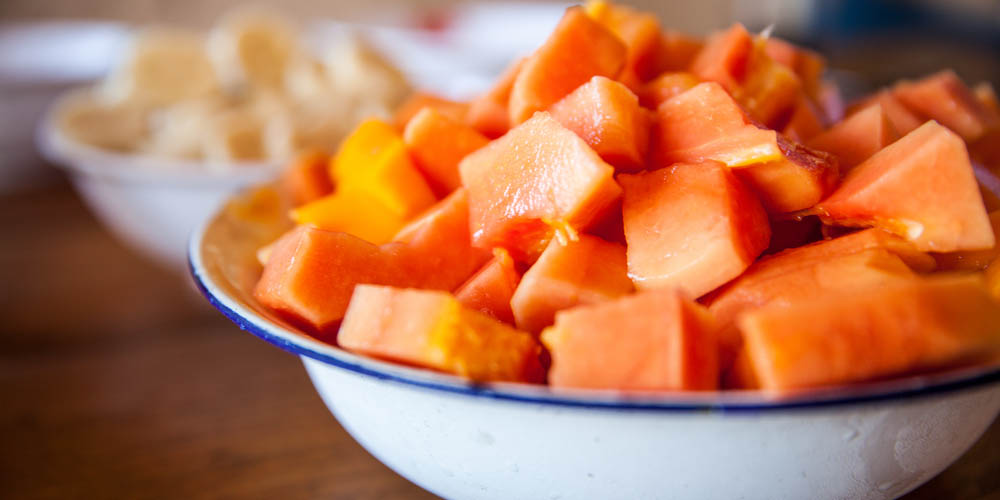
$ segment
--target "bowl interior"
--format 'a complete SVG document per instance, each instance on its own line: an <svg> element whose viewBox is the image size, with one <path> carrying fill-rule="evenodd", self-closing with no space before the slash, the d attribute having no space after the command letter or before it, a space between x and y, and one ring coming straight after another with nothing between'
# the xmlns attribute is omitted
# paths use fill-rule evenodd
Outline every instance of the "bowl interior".
<svg viewBox="0 0 1000 500"><path fill-rule="evenodd" d="M395 364L357 355L313 338L270 312L254 298L252 290L263 269L256 259L256 250L275 239L291 226L284 215L288 207L272 186L241 193L231 199L193 233L189 246L189 267L198 287L212 304L243 329L290 352L315 359L337 367L384 380L472 396L554 405L599 408L680 411L756 411L852 404L890 399L915 397L962 389L1000 381L1000 366L965 368L870 383L815 389L793 394L776 395L761 391L725 391L706 393L679 392L627 393L616 391L551 389L545 386L506 383L476 384L455 376Z"/></svg>

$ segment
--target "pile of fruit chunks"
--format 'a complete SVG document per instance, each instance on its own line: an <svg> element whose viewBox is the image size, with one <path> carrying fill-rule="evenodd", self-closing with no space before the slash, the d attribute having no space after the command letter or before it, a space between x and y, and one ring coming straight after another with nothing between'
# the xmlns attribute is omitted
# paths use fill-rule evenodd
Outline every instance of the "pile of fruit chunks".
<svg viewBox="0 0 1000 500"><path fill-rule="evenodd" d="M1000 186L1000 109L989 84L969 88L950 70L893 85L844 108L835 85L822 79L825 63L819 55L775 38L752 34L739 24L701 40L663 29L652 15L599 1L569 9L545 43L530 56L513 64L490 91L467 103L417 93L389 121L369 120L358 127L331 157L307 154L289 166L283 184L295 201L295 228L261 251L264 270L254 293L259 302L317 338L355 353L482 381L546 383L553 387L648 391L762 389L774 394L916 374L1000 360L1000 264L994 233L1000 228L1000 202L990 189Z"/></svg>

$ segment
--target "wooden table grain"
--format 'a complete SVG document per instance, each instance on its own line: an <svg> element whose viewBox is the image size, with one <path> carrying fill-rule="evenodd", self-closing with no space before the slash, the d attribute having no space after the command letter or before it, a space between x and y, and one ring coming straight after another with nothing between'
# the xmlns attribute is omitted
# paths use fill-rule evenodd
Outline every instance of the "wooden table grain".
<svg viewBox="0 0 1000 500"><path fill-rule="evenodd" d="M420 499L434 497L398 476L364 451L334 420L313 389L298 359L239 330L205 304L182 276L171 274L134 255L105 232L66 185L0 198L0 426L0 497L16 499L131 498L169 499L268 498ZM915 499L1000 499L1000 424L996 423L958 463L906 498Z"/></svg>

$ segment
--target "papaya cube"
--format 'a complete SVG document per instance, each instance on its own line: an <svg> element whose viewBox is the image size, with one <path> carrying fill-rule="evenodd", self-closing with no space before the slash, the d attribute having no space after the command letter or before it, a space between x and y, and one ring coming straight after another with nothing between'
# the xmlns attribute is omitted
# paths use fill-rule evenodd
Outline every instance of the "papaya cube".
<svg viewBox="0 0 1000 500"><path fill-rule="evenodd" d="M667 29L662 32L659 52L657 56L657 74L670 71L688 71L694 59L703 48L705 44L703 40L678 31Z"/></svg>
<svg viewBox="0 0 1000 500"><path fill-rule="evenodd" d="M855 168L834 193L815 208L824 222L852 226L876 226L897 234L911 241L922 251L952 252L962 250L984 250L994 247L995 238L964 143L956 134L935 122L930 121L882 150Z"/></svg>
<svg viewBox="0 0 1000 500"><path fill-rule="evenodd" d="M521 279L521 274L507 251L499 248L494 250L494 257L455 291L455 298L466 308L476 310L509 324L514 324L514 318L511 306L511 299Z"/></svg>
<svg viewBox="0 0 1000 500"><path fill-rule="evenodd" d="M714 33L710 35L704 46L695 57L690 66L691 73L703 80L717 83L727 90L732 91L736 89L745 76L748 62L754 47L753 39L749 33L742 24L736 23L727 30Z"/></svg>
<svg viewBox="0 0 1000 500"><path fill-rule="evenodd" d="M406 224L406 220L395 211L388 208L379 200L364 191L343 188L324 197L291 210L290 217L295 223L329 231L348 233L371 243L380 244L391 241L394 235Z"/></svg>
<svg viewBox="0 0 1000 500"><path fill-rule="evenodd" d="M756 375L764 389L778 393L819 386L852 383L903 375L976 362L1000 353L1000 304L992 299L981 275L939 276L908 280L786 305L774 305L742 315L739 322Z"/></svg>
<svg viewBox="0 0 1000 500"><path fill-rule="evenodd" d="M1000 249L996 244L993 247L988 249L975 251L964 251L949 253L934 254L938 270L947 271L951 270L956 271L980 271L984 270L998 257L1000 257ZM989 218L994 235L1000 234L1000 209L989 213Z"/></svg>
<svg viewBox="0 0 1000 500"><path fill-rule="evenodd" d="M899 138L899 134L895 129L881 105L875 104L852 115L823 133L810 140L807 145L812 148L831 153L837 156L842 176L853 168Z"/></svg>
<svg viewBox="0 0 1000 500"><path fill-rule="evenodd" d="M783 134L794 142L805 143L809 140L822 133L825 129L823 113L810 98L800 95L788 121L782 130Z"/></svg>
<svg viewBox="0 0 1000 500"><path fill-rule="evenodd" d="M914 82L903 81L894 86L893 93L903 104L917 115L937 121L958 134L966 141L973 142L989 130L1000 126L1000 116L983 106L968 87L964 84L952 70L945 70Z"/></svg>
<svg viewBox="0 0 1000 500"><path fill-rule="evenodd" d="M510 96L509 109L511 125L517 125L531 118L535 112L545 110L594 76L616 77L626 62L626 47L618 37L588 16L581 7L570 7L545 43L526 61L515 79Z"/></svg>
<svg viewBox="0 0 1000 500"><path fill-rule="evenodd" d="M800 262L795 266L789 265L786 272L779 274L757 271L752 267L739 278L716 294L710 302L709 307L719 326L720 362L723 368L727 368L742 345L742 339L735 327L735 322L741 313L772 304L785 304L814 297L820 297L833 292L847 292L913 278L914 274L899 257L882 248L872 248L855 253L840 255L833 255L826 259Z"/></svg>
<svg viewBox="0 0 1000 500"><path fill-rule="evenodd" d="M436 200L429 186L411 161L401 135L390 125L375 118L362 123L345 139L330 166L331 176L337 184L337 189L363 191L400 217L409 218L433 204Z"/></svg>
<svg viewBox="0 0 1000 500"><path fill-rule="evenodd" d="M660 104L673 97L696 86L700 81L695 76L690 73L684 72L666 72L659 75L652 80L644 84L637 93L641 105L647 108L655 110Z"/></svg>
<svg viewBox="0 0 1000 500"><path fill-rule="evenodd" d="M544 369L540 361L541 347L532 334L519 331L479 312L463 308L456 299L446 292L397 288L361 284L355 290L338 336L338 344L348 351L461 376L479 382L503 381L516 382L540 382L544 380Z"/></svg>
<svg viewBox="0 0 1000 500"><path fill-rule="evenodd" d="M510 116L508 105L514 82L527 58L522 58L517 60L506 69L500 76L494 86L485 93L470 102L468 111L466 115L466 122L475 129L490 139L494 139L506 133L510 127Z"/></svg>
<svg viewBox="0 0 1000 500"><path fill-rule="evenodd" d="M634 175L620 175L619 180L624 190L623 216L629 275L639 289L676 287L697 298L738 276L767 248L770 236L768 218L756 197L723 165L712 161L700 164L677 164L671 167Z"/></svg>
<svg viewBox="0 0 1000 500"><path fill-rule="evenodd" d="M995 300L1000 301L1000 258L997 258L987 267L984 273L988 290L994 298Z"/></svg>
<svg viewBox="0 0 1000 500"><path fill-rule="evenodd" d="M612 299L629 293L635 289L627 274L625 249L622 245L605 241L595 236L580 234L577 239L562 243L556 239L552 241L538 259L525 273L511 299L511 306L517 327L536 333L552 323L557 311L581 304L589 304Z"/></svg>
<svg viewBox="0 0 1000 500"><path fill-rule="evenodd" d="M403 136L408 151L415 165L422 174L436 195L445 196L459 187L461 182L458 172L458 164L466 155L486 145L489 141L486 137L467 125L448 116L432 108L424 108L415 115L406 126Z"/></svg>
<svg viewBox="0 0 1000 500"><path fill-rule="evenodd" d="M414 116L425 108L432 108L439 113L457 121L462 121L466 119L471 104L451 100L432 94L424 92L414 92L397 108L392 120L394 127L399 131L403 131Z"/></svg>
<svg viewBox="0 0 1000 500"><path fill-rule="evenodd" d="M753 119L771 128L776 128L787 120L800 97L805 96L801 81L792 69L771 59L765 49L768 40L756 39L744 76L738 85L730 90L733 97Z"/></svg>
<svg viewBox="0 0 1000 500"><path fill-rule="evenodd" d="M600 0L591 0L586 4L585 9L588 15L620 38L625 44L627 52L625 65L618 79L633 88L656 75L659 64L657 60L661 42L661 27L655 15L644 13L623 5L616 5Z"/></svg>
<svg viewBox="0 0 1000 500"><path fill-rule="evenodd" d="M1000 115L1000 101L991 83L986 81L984 81L977 84L972 88L972 92L976 100L990 113L996 115Z"/></svg>
<svg viewBox="0 0 1000 500"><path fill-rule="evenodd" d="M639 293L611 301L568 309L557 314L555 325L545 330L541 337L553 358L548 380L551 387L647 391L652 390L688 391L717 389L719 376L711 317L703 308L673 288Z"/></svg>
<svg viewBox="0 0 1000 500"><path fill-rule="evenodd" d="M330 194L333 190L333 185L327 169L328 155L319 151L308 151L298 155L286 166L281 179L282 187L290 195L293 205L298 206L311 202Z"/></svg>
<svg viewBox="0 0 1000 500"><path fill-rule="evenodd" d="M792 142L774 131L758 127L750 122L742 110L725 89L713 82L705 82L662 103L658 109L653 141L653 165L666 166L679 162L694 163L710 160L721 162L736 170L739 177L756 191L765 207L772 213L787 213L811 207L831 191L838 179L836 159L830 155L813 150Z"/></svg>
<svg viewBox="0 0 1000 500"><path fill-rule="evenodd" d="M402 228L394 238L394 241L405 244L405 261L409 271L421 288L426 288L450 291L462 283L484 263L490 258L490 251L472 247L469 233L468 198L465 189L459 189Z"/></svg>
<svg viewBox="0 0 1000 500"><path fill-rule="evenodd" d="M462 182L468 191L470 211L470 230L474 245L483 248L501 247L510 251L515 260L531 262L541 253L556 229L565 234L585 229L619 198L622 189L613 181L613 168L606 163L580 138L553 119L548 113L540 112L528 121L516 127L502 137L464 158L459 167Z"/></svg>
<svg viewBox="0 0 1000 500"><path fill-rule="evenodd" d="M794 71L802 83L804 89L811 98L815 99L819 97L822 84L821 78L826 66L824 58L816 52L800 47L781 39L774 37L766 38L764 49L768 56L775 61Z"/></svg>
<svg viewBox="0 0 1000 500"><path fill-rule="evenodd" d="M921 126L924 121L899 100L895 94L887 90L882 90L875 94L863 99L859 102L852 105L848 111L848 115L852 115L875 104L881 106L888 119L900 136L905 135Z"/></svg>
<svg viewBox="0 0 1000 500"><path fill-rule="evenodd" d="M360 283L397 284L403 285L408 277L399 270L395 245L380 247L346 233L326 231L307 226L297 226L274 243L261 277L254 290L254 295L260 303L298 325L325 336L335 333L338 322L343 318L355 286Z"/></svg>
<svg viewBox="0 0 1000 500"><path fill-rule="evenodd" d="M601 76L596 76L558 102L550 110L552 117L584 140L604 160L620 171L636 171L644 168L649 136L649 121L645 110L639 106L638 99L629 89L620 83Z"/></svg>

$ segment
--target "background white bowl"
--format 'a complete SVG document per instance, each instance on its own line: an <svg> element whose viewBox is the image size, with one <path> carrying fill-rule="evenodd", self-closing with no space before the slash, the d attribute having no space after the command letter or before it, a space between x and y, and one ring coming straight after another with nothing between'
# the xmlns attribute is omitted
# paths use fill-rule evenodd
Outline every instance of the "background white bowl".
<svg viewBox="0 0 1000 500"><path fill-rule="evenodd" d="M252 253L281 228L260 228L222 211L194 233L190 245L190 266L196 282L209 301L240 327L301 357L316 389L343 426L375 457L418 485L446 498L479 499L539 498L860 499L886 499L901 496L945 469L978 439L1000 411L1000 368L972 369L872 384L823 390L778 400L756 391L701 394L625 394L603 391L553 391L546 387L511 384L475 385L459 378L357 356L296 331L259 305L250 292L261 271Z"/></svg>

